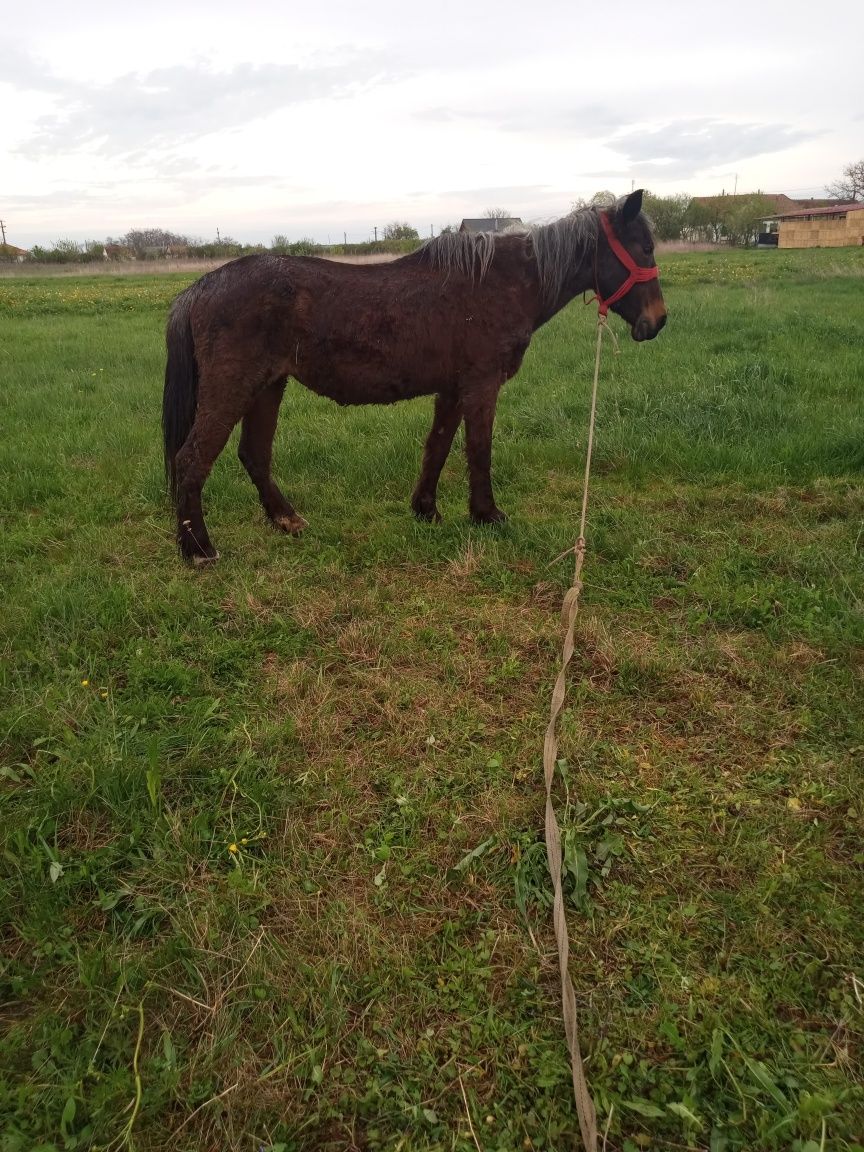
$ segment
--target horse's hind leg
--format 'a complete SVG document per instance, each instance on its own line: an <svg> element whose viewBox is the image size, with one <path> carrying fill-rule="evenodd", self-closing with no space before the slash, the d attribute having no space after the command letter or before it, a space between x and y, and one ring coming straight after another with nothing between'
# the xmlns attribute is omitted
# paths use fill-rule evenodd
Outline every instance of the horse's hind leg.
<svg viewBox="0 0 864 1152"><path fill-rule="evenodd" d="M428 521L440 521L441 517L437 509L436 500L438 480L450 450L455 433L462 418L462 406L456 394L441 394L436 395L433 422L425 444L421 473L412 496L411 505L416 517Z"/></svg>
<svg viewBox="0 0 864 1152"><path fill-rule="evenodd" d="M203 514L201 495L205 483L215 461L227 442L241 412L230 403L206 409L200 404L190 433L176 457L177 494L176 501L178 544L183 558L197 565L218 559L218 555L210 540Z"/></svg>
<svg viewBox="0 0 864 1152"><path fill-rule="evenodd" d="M275 527L297 536L307 525L276 485L271 475L272 448L280 405L285 388L285 381L280 381L265 388L256 398L243 417L242 430L238 452L241 461L258 491L261 502L268 517Z"/></svg>

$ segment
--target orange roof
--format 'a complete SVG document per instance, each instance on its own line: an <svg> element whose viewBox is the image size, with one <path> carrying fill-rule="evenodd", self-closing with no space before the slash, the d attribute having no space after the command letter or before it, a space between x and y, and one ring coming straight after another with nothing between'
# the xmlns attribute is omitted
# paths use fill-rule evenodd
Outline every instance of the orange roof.
<svg viewBox="0 0 864 1152"><path fill-rule="evenodd" d="M864 210L864 202L852 202L831 205L826 207L804 208L780 214L777 219L789 219L805 217L831 215L844 215L851 211Z"/></svg>

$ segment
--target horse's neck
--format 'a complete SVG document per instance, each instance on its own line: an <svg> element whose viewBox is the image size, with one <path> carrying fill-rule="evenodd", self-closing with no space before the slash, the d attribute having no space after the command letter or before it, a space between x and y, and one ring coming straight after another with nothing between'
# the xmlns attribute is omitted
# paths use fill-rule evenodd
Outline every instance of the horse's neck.
<svg viewBox="0 0 864 1152"><path fill-rule="evenodd" d="M535 251L541 254L537 259L540 302L535 328L545 323L577 296L594 288L595 271L594 266L596 235L590 230L580 237L561 236L562 221L539 227Z"/></svg>

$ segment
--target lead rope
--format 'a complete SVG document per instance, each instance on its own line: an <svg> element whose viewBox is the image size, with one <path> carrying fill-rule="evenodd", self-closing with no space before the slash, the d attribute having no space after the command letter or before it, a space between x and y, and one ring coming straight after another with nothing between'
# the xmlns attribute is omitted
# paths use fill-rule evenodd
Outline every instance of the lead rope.
<svg viewBox="0 0 864 1152"><path fill-rule="evenodd" d="M577 540L572 550L575 554L575 566L572 584L564 597L562 615L565 631L561 663L552 694L549 723L545 734L543 760L546 791L545 832L548 866L554 889L553 919L559 958L564 1026L571 1062L573 1088L583 1144L586 1152L597 1152L598 1138L595 1109L586 1081L579 1044L576 999L569 971L569 941L561 877L562 867L561 834L555 812L552 793L558 749L557 721L566 696L566 671L574 650L574 633L582 584L581 574L585 555L585 536L601 350L604 332L610 336L617 352L617 340L607 324L605 313L598 316L598 327L579 533Z"/></svg>

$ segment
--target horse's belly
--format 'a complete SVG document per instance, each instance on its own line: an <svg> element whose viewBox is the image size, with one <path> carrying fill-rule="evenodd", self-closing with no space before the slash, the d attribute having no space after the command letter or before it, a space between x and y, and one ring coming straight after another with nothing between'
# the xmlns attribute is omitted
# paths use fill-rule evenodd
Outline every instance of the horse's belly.
<svg viewBox="0 0 864 1152"><path fill-rule="evenodd" d="M360 368L354 373L317 371L305 373L302 369L291 374L306 388L343 406L371 404L389 404L423 395L427 395L440 389L440 381L436 383L419 378L384 373L376 375Z"/></svg>

